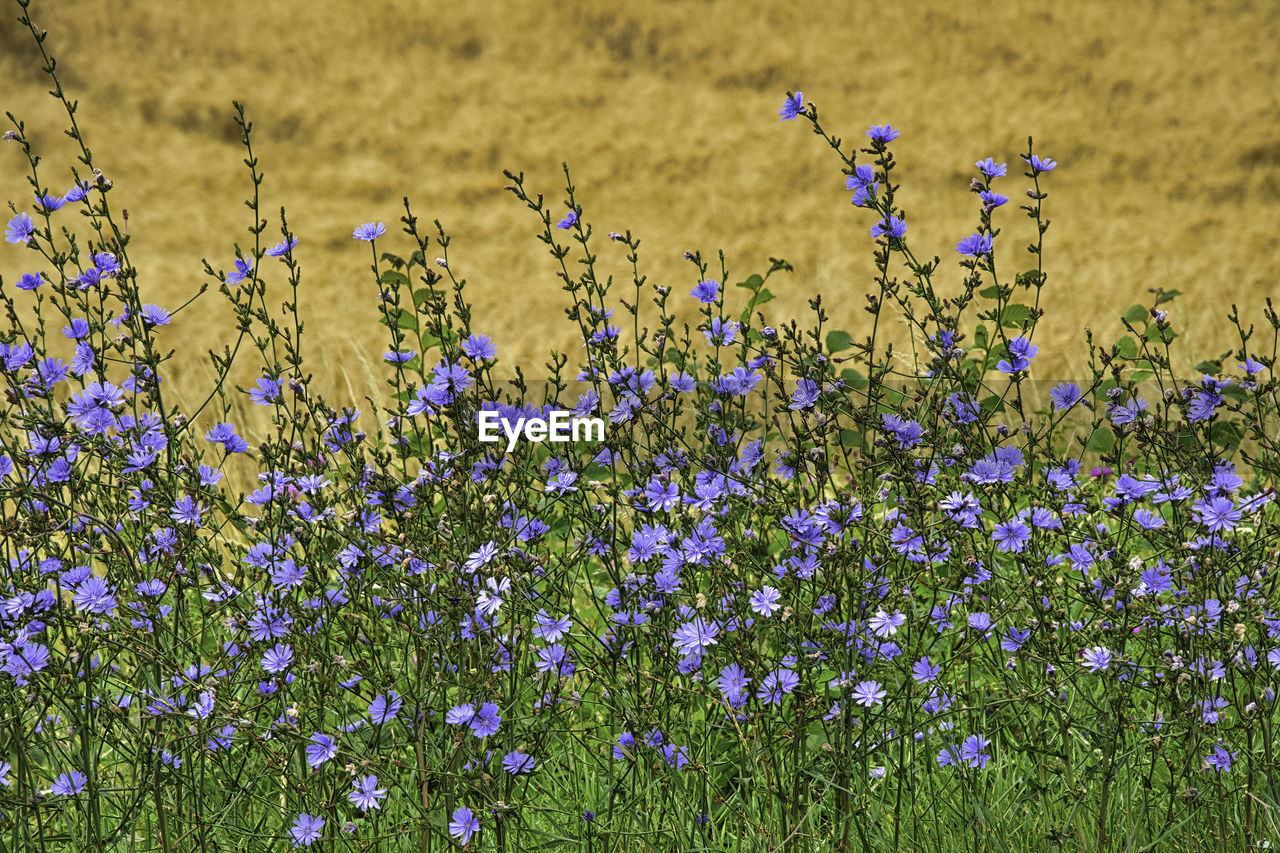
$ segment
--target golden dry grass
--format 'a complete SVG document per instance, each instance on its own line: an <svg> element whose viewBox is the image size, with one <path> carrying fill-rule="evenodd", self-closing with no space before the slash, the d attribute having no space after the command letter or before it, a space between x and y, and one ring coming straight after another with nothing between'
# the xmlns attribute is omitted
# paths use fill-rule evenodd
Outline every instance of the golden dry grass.
<svg viewBox="0 0 1280 853"><path fill-rule="evenodd" d="M1188 366L1237 343L1223 317L1232 301L1254 322L1280 271L1280 25L1270 2L928 2L891 4L725 0L631 3L371 0L190 3L36 1L32 15L44 28L99 164L117 184L147 299L173 307L202 282L200 258L230 267L234 240L245 240L247 180L229 103L242 99L254 121L267 212L286 206L299 236L312 367L337 397L368 392L366 368L386 347L376 319L367 247L349 237L356 223L383 219L393 231L406 194L422 219L440 218L455 237L450 258L469 282L479 329L495 336L504 359L537 376L550 347L578 353L552 262L535 238L535 220L503 187L502 168L526 172L529 186L560 202L560 161L568 161L609 270L626 278L623 252L603 239L605 231L630 229L642 239L642 263L652 279L686 292L696 281L684 249L725 250L735 282L783 255L797 270L776 286L775 316L806 316L810 297L823 293L836 329L863 330L862 296L872 281L868 215L851 207L836 158L799 123L776 119L786 89L799 89L820 106L826 127L852 141L870 124L891 122L904 132L894 146L917 254L938 254L958 282L954 241L971 232L977 217L967 185L974 160L990 155L1014 165L1028 135L1062 166L1049 177L1046 309L1037 377L1081 376L1086 324L1108 342L1119 333L1118 314L1155 286L1186 293L1174 308ZM62 123L34 61L28 36L7 15L0 37L5 107L22 118L50 164L71 163ZM176 386L203 384L202 353L226 336L230 316L215 292L176 320L169 340L182 342ZM20 157L9 150L0 169L0 200L28 201ZM1030 225L1009 205L1001 219L1008 248L1027 242ZM1026 182L1013 168L1003 187L1015 201ZM45 170L55 189L69 182L69 172Z"/></svg>

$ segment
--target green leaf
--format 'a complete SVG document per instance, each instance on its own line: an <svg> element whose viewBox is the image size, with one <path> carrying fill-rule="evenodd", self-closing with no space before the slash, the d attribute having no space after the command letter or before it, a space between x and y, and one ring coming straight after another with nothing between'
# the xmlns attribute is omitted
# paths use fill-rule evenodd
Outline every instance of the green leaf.
<svg viewBox="0 0 1280 853"><path fill-rule="evenodd" d="M837 330L829 332L826 338L826 348L829 353L836 353L849 348L853 341L853 337L846 332Z"/></svg>
<svg viewBox="0 0 1280 853"><path fill-rule="evenodd" d="M771 301L777 297L767 288L762 288L753 298L751 302L752 307L759 306Z"/></svg>
<svg viewBox="0 0 1280 853"><path fill-rule="evenodd" d="M1134 304L1127 309L1121 318L1131 324L1137 324L1143 321L1150 316L1148 309L1139 304Z"/></svg>
<svg viewBox="0 0 1280 853"><path fill-rule="evenodd" d="M1131 359L1136 358L1138 353L1138 347L1136 341L1130 336L1125 336L1116 342L1120 353L1124 358Z"/></svg>
<svg viewBox="0 0 1280 853"><path fill-rule="evenodd" d="M1223 446L1222 457L1229 458L1235 454L1244 436L1242 427L1236 420L1216 422L1210 429L1210 437L1215 443Z"/></svg>
<svg viewBox="0 0 1280 853"><path fill-rule="evenodd" d="M988 299L997 299L1001 294L1001 286L993 284L979 292L979 295Z"/></svg>
<svg viewBox="0 0 1280 853"><path fill-rule="evenodd" d="M1164 291L1160 291L1157 296L1155 302L1157 306L1173 300L1174 299L1183 294L1179 291L1175 289L1174 290Z"/></svg>
<svg viewBox="0 0 1280 853"><path fill-rule="evenodd" d="M845 447L863 447L863 434L859 431L849 429L845 429L840 431L840 444Z"/></svg>
<svg viewBox="0 0 1280 853"><path fill-rule="evenodd" d="M1000 317L1000 324L1004 327L1022 328L1025 323L1030 319L1033 308L1024 304L1009 304L1002 309Z"/></svg>
<svg viewBox="0 0 1280 853"><path fill-rule="evenodd" d="M1221 362L1207 361L1202 361L1195 365L1194 371L1204 374L1218 374L1221 370Z"/></svg>
<svg viewBox="0 0 1280 853"><path fill-rule="evenodd" d="M406 285L409 283L408 277L402 273L392 269L387 269L382 272L380 279L381 283L393 287L398 287Z"/></svg>
<svg viewBox="0 0 1280 853"><path fill-rule="evenodd" d="M974 336L974 348L985 350L988 348L990 338L988 328L984 325L980 325L975 329Z"/></svg>
<svg viewBox="0 0 1280 853"><path fill-rule="evenodd" d="M427 301L430 296L430 290L426 288L419 288L413 291L413 296L415 307L420 307Z"/></svg>
<svg viewBox="0 0 1280 853"><path fill-rule="evenodd" d="M1084 448L1088 452L1105 453L1111 451L1114 446L1114 436L1110 429L1105 427L1099 427L1093 431Z"/></svg>
<svg viewBox="0 0 1280 853"><path fill-rule="evenodd" d="M845 368L840 374L847 387L855 390L859 390L867 386L869 382L868 378L859 371L853 368Z"/></svg>
<svg viewBox="0 0 1280 853"><path fill-rule="evenodd" d="M761 276L757 274L753 274L743 281L736 284L736 286L754 291L759 289L763 285L764 281Z"/></svg>

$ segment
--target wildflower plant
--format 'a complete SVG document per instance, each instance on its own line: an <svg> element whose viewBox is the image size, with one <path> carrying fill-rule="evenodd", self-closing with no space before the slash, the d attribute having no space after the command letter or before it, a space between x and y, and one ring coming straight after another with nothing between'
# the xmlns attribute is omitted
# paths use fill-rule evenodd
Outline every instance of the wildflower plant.
<svg viewBox="0 0 1280 853"><path fill-rule="evenodd" d="M997 837L1011 847L1246 849L1274 834L1277 640L1275 363L1280 319L1268 301L1263 331L1241 325L1238 346L1186 373L1165 290L1122 314L1129 334L1109 347L1088 339L1091 375L1040 394L1035 376L1048 190L1056 162L1034 151L974 162L975 227L947 261L916 256L891 145L906 129L872 125L860 149L828 134L816 105L788 92L779 119L805 121L834 153L876 264L862 336L830 328L822 298L812 299L813 325L769 324L762 311L788 262L741 278L694 250L684 285L651 284L630 231L599 237L566 167L563 199L550 203L507 171L508 189L529 211L566 294L584 354L551 353L545 382L502 381L503 348L472 314L444 226L426 227L405 198L398 227L364 222L350 236L371 259L370 293L388 330L384 390L367 411L329 402L305 370L298 304L305 244L280 211L277 242L261 213L263 181L244 108L235 104L252 190L248 238L206 266L200 305L220 295L234 332L196 409L177 407L166 385L173 308L144 302L127 235L25 0L18 0L82 158L56 185L15 117L3 151L26 165L33 200L12 205L4 246L0 498L4 569L0 597L0 833L10 849L521 849L542 844L599 849L985 849ZM604 442L506 447L477 440L482 411L513 423L555 410L608 420ZM912 330L909 359L883 340L891 316ZM284 323L266 296L285 289Z"/></svg>

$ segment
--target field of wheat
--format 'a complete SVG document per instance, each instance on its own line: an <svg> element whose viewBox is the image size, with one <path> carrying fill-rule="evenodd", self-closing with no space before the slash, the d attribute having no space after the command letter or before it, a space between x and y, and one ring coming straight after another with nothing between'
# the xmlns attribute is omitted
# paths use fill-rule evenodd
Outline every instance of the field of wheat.
<svg viewBox="0 0 1280 853"><path fill-rule="evenodd" d="M1037 2L881 4L720 0L640 3L613 10L591 2L309 2L178 4L67 1L32 8L73 98L94 155L117 185L116 204L127 209L143 295L170 308L187 300L205 279L200 259L227 270L250 222L241 203L250 191L230 102L241 99L253 119L267 211L287 207L304 268L303 310L320 379L335 390L368 393L384 344L367 257L350 240L354 224L384 219L394 232L406 194L424 220L439 218L455 238L450 255L507 366L538 372L549 348L578 353L553 263L532 238L538 223L505 191L502 170L525 171L529 185L559 205L565 160L596 233L630 230L642 239L641 267L654 280L686 291L697 281L683 251L724 252L735 282L782 256L796 267L775 289L774 317L806 316L808 300L821 293L835 328L864 331L863 294L873 287L868 214L850 206L837 159L775 116L787 90L802 90L832 128L858 134L869 124L892 123L903 132L895 147L915 251L943 257L943 289L961 280L953 247L977 222L968 180L979 157L1016 162L1028 135L1062 166L1053 175L1038 379L1077 378L1085 365L1084 326L1109 343L1120 331L1119 314L1155 287L1180 290L1173 321L1184 334L1186 369L1237 344L1224 315L1233 302L1255 323L1280 267L1280 25L1267 2L1085 2L1061 10ZM73 160L29 34L6 14L0 33L4 101L51 163ZM214 291L176 320L175 334L198 343L175 357L174 387L201 383L208 370L199 357L232 327L231 313ZM16 160L0 173L0 199L26 205L29 193ZM998 222L1015 246L1031 238L1028 224L1010 204ZM599 241L605 269L630 276L621 249ZM71 181L61 173L45 175L55 189Z"/></svg>

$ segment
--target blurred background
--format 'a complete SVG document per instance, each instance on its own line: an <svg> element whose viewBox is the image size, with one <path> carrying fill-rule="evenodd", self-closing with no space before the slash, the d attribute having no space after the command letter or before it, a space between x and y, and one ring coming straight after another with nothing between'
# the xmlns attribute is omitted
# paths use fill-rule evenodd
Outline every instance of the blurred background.
<svg viewBox="0 0 1280 853"><path fill-rule="evenodd" d="M265 215L286 206L302 264L308 362L332 398L359 399L373 389L386 340L377 314L368 247L350 236L360 222L384 220L389 232L378 248L409 253L397 224L405 195L425 224L438 217L452 236L451 265L469 284L476 330L493 335L505 364L539 377L549 349L582 352L536 218L504 188L503 168L519 172L562 215L562 161L568 162L604 268L631 298L625 250L604 235L629 229L642 240L640 265L651 281L672 286L691 321L696 271L682 253L725 251L731 283L767 269L770 255L788 259L795 272L772 280L771 322L809 318L808 300L821 293L834 327L865 335L864 294L873 288L869 213L851 206L837 156L800 121L777 118L787 89L818 105L827 130L861 146L868 125L891 123L903 132L893 146L913 247L919 257L941 256L944 291L962 279L954 244L977 226L976 198L967 189L975 160L990 156L1011 166L998 186L1012 201L997 214L1005 276L1025 267L1032 224L1015 208L1027 186L1018 157L1032 134L1038 152L1061 164L1047 179L1047 279L1035 379L1086 377L1085 326L1108 344L1122 333L1118 315L1157 287L1183 291L1171 314L1182 335L1179 370L1240 345L1225 315L1234 301L1247 321L1261 324L1265 297L1280 292L1280 19L1272 2L958 2L946 0L889 4L746 0L656 0L613 7L585 0L426 2L415 0L182 2L34 0L32 7L99 165L115 183L114 205L128 209L131 252L146 299L174 309L204 282L201 259L227 270L252 218L242 203L251 190L230 102L242 100L254 125ZM70 184L74 153L16 3L4 0L0 39L3 106L23 121L45 161L41 177L60 193ZM204 387L208 349L229 336L232 315L213 289L175 320L166 340L181 348L170 373L178 390ZM30 210L24 163L16 148L0 148L0 199ZM27 271L11 246L0 265L7 278ZM285 276L277 274L268 301L286 298ZM273 220L265 246L279 239Z"/></svg>

